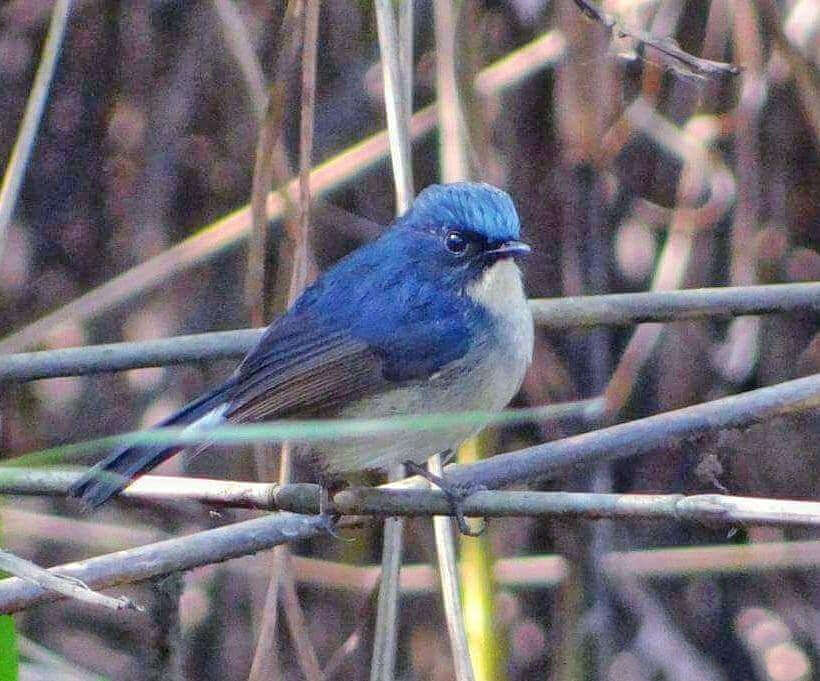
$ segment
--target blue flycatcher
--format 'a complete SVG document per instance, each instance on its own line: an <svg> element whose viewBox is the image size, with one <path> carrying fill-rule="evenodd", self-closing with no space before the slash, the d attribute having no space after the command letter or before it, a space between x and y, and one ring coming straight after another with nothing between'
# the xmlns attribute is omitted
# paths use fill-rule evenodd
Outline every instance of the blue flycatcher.
<svg viewBox="0 0 820 681"><path fill-rule="evenodd" d="M533 352L533 324L516 260L531 249L519 239L519 217L508 194L485 183L433 185L421 192L408 212L397 219L381 237L349 254L318 278L284 314L272 322L254 348L221 386L184 407L159 425L204 428L224 423L243 423L286 418L373 418L399 415L476 410L491 411L503 409L519 389ZM479 430L473 423L443 431L413 432L339 440L317 446L314 456L322 476L339 477L368 469L386 469L397 463L413 464L414 472L431 455L452 450ZM153 468L182 448L175 445L136 445L115 450L80 479L70 491L94 508L124 488L133 478Z"/></svg>

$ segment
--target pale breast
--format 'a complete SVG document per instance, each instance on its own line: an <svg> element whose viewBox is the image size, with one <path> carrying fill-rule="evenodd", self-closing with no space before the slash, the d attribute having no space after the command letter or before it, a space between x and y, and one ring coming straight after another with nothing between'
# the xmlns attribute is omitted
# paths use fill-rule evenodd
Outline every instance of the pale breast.
<svg viewBox="0 0 820 681"><path fill-rule="evenodd" d="M498 341L491 356L491 361L509 373L507 377L504 403L496 408L503 408L519 389L532 358L534 335L532 315L523 288L520 270L512 259L504 259L496 263L485 271L482 277L467 289L467 294L484 307L496 320L494 328Z"/></svg>

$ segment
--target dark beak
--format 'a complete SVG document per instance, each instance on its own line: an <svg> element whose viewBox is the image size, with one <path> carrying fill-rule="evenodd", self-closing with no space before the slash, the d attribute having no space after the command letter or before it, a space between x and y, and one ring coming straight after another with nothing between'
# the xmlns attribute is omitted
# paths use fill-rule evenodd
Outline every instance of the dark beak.
<svg viewBox="0 0 820 681"><path fill-rule="evenodd" d="M521 241L514 240L493 244L493 247L485 251L485 255L493 258L514 257L522 257L530 253L531 249L529 245Z"/></svg>

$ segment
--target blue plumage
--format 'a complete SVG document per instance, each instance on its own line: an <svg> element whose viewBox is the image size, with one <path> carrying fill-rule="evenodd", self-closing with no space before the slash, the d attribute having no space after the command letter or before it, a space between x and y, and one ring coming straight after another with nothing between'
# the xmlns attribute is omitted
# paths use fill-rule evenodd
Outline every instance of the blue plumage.
<svg viewBox="0 0 820 681"><path fill-rule="evenodd" d="M532 353L532 321L514 258L530 250L519 241L520 223L509 195L485 183L434 185L421 192L410 210L378 239L343 258L304 292L287 313L273 321L259 342L221 387L172 416L169 422L200 427L217 423L314 416L376 417L396 414L503 408L519 388ZM383 468L407 460L420 463L437 452L456 446L476 430L472 425L446 432L414 433L379 439L346 440L320 447L316 459L325 473L342 475L362 469ZM115 451L93 469L71 490L94 507L124 487L131 478L153 467L179 449L136 447Z"/></svg>

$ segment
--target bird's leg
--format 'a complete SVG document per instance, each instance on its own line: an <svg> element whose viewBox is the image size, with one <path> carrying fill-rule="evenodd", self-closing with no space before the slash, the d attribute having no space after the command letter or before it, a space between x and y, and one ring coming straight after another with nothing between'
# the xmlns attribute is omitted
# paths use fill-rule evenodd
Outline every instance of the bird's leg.
<svg viewBox="0 0 820 681"><path fill-rule="evenodd" d="M487 527L485 522L478 531L473 530L467 522L463 510L463 501L477 491L485 491L485 486L473 484L461 485L455 485L446 481L443 477L433 474L423 465L418 464L413 461L406 461L404 465L408 473L419 475L438 487L444 494L450 506L455 518L460 532L467 536L475 537L481 535ZM450 449L441 456L445 459L451 456Z"/></svg>
<svg viewBox="0 0 820 681"><path fill-rule="evenodd" d="M335 538L340 539L344 539L336 529L336 524L341 516L332 504L330 496L331 491L338 491L339 485L327 480L322 476L319 480L319 515L321 519L323 529L329 534Z"/></svg>

